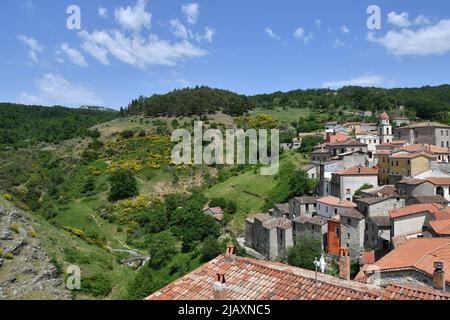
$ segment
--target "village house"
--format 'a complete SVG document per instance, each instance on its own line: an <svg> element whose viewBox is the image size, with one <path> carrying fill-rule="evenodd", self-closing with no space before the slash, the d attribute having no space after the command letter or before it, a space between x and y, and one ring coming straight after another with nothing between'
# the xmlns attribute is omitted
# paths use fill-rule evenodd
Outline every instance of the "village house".
<svg viewBox="0 0 450 320"><path fill-rule="evenodd" d="M411 120L408 117L404 116L398 116L393 118L393 123L396 127L405 126L409 126L411 124Z"/></svg>
<svg viewBox="0 0 450 320"><path fill-rule="evenodd" d="M246 219L246 230L245 245L256 250L257 251L268 259L272 259L285 258L289 247L293 246L293 241L292 222L285 218L281 218L273 217L268 214L260 214L253 216Z"/></svg>
<svg viewBox="0 0 450 320"><path fill-rule="evenodd" d="M429 122L427 123L418 123L412 124L408 126L400 127L394 129L394 136L399 140L406 140L410 144L429 144L437 146L449 148L450 146L450 126L449 126L434 122Z"/></svg>
<svg viewBox="0 0 450 320"><path fill-rule="evenodd" d="M432 183L422 179L412 178L406 178L396 183L397 191L399 195L404 196L411 196L415 197L420 196L435 195L435 187Z"/></svg>
<svg viewBox="0 0 450 320"><path fill-rule="evenodd" d="M450 238L419 238L408 240L400 246L393 250L374 264L364 266L354 280L383 286L389 283L396 283L404 285L417 286L425 286L431 289L446 291L450 290L450 272L446 272L446 266L450 266Z"/></svg>
<svg viewBox="0 0 450 320"><path fill-rule="evenodd" d="M328 196L317 199L317 214L322 217L331 218L340 213L342 213L348 209L358 207L355 203L347 200L338 198L333 196Z"/></svg>
<svg viewBox="0 0 450 320"><path fill-rule="evenodd" d="M293 222L294 244L295 244L297 240L303 237L312 237L321 241L322 249L326 251L328 224L327 219L317 216L312 217L310 216L298 216L292 220Z"/></svg>
<svg viewBox="0 0 450 320"><path fill-rule="evenodd" d="M339 160L334 160L336 161L331 161L320 164L319 170L320 174L319 195L324 196L332 195L331 194L331 183L332 173L333 173L337 171L345 169L344 168L343 162Z"/></svg>
<svg viewBox="0 0 450 320"><path fill-rule="evenodd" d="M284 203L286 204L275 204L273 209L269 210L269 214L274 217L279 218L289 218L289 203Z"/></svg>
<svg viewBox="0 0 450 320"><path fill-rule="evenodd" d="M407 145L400 148L401 151L405 151L411 153L421 153L421 152L429 154L435 156L438 163L449 163L450 155L450 148L445 147L441 147L429 144L413 144L411 145Z"/></svg>
<svg viewBox="0 0 450 320"><path fill-rule="evenodd" d="M368 158L372 160L374 158L374 154L377 151L376 146L380 144L380 137L377 135L369 133L364 133L362 134L358 134L357 133L356 138L360 143L368 145L367 146L368 154Z"/></svg>
<svg viewBox="0 0 450 320"><path fill-rule="evenodd" d="M324 163L330 160L331 158L331 152L326 146L322 146L318 148L317 147L312 149L314 150L308 154L309 159L314 163L321 164L319 163Z"/></svg>
<svg viewBox="0 0 450 320"><path fill-rule="evenodd" d="M370 185L373 187L378 186L378 168L373 168L358 166L342 170L332 173L331 184L331 195L340 198L352 201L356 191L365 185Z"/></svg>
<svg viewBox="0 0 450 320"><path fill-rule="evenodd" d="M221 222L223 221L224 217L224 213L222 209L223 208L217 207L210 208L209 206L205 206L204 211L204 213L214 218L216 221Z"/></svg>
<svg viewBox="0 0 450 320"><path fill-rule="evenodd" d="M331 151L331 156L338 156L338 155L352 152L359 151L365 153L366 155L368 151L367 146L367 144L363 143L360 142L354 139L353 139L342 142L339 142L327 144L327 148Z"/></svg>
<svg viewBox="0 0 450 320"><path fill-rule="evenodd" d="M450 201L450 177L430 177L426 179L426 181L431 183L434 187L434 189L432 195L436 195L444 197L447 201Z"/></svg>
<svg viewBox="0 0 450 320"><path fill-rule="evenodd" d="M441 291L426 289L422 286L407 286L397 283L387 283L381 287L377 287L360 282L350 280L350 272L351 262L346 249L340 250L339 259L339 278L328 275L269 261L264 261L236 256L233 247L228 246L226 254L219 256L171 283L147 297L146 300L214 300L218 301L231 300L354 300L418 300L450 300L450 295Z"/></svg>
<svg viewBox="0 0 450 320"><path fill-rule="evenodd" d="M312 163L302 167L302 170L306 172L308 176L309 179L319 179L320 175L320 167L318 164Z"/></svg>
<svg viewBox="0 0 450 320"><path fill-rule="evenodd" d="M391 220L391 244L395 245L396 243L395 238L408 238L420 236L424 230L424 226L428 224L429 220L433 219L432 213L442 210L442 206L439 204L417 204L398 209L389 212Z"/></svg>
<svg viewBox="0 0 450 320"><path fill-rule="evenodd" d="M391 233L391 222L389 216L373 216L366 218L365 234L364 243L364 247L373 249L376 253L381 252L383 253L388 251L390 249Z"/></svg>
<svg viewBox="0 0 450 320"><path fill-rule="evenodd" d="M339 142L343 142L348 140L348 135L343 132L339 132L334 134L328 132L325 141L325 143L332 143Z"/></svg>
<svg viewBox="0 0 450 320"><path fill-rule="evenodd" d="M389 176L388 178L389 184L394 184L397 182L409 177L414 177L424 172L429 170L431 167L430 162L436 160L435 157L425 153L415 153L411 154L406 152L399 152L392 154L389 158Z"/></svg>
<svg viewBox="0 0 450 320"><path fill-rule="evenodd" d="M312 215L317 213L317 198L315 197L294 197L289 200L289 219L293 219L300 216L309 216L311 217Z"/></svg>
<svg viewBox="0 0 450 320"><path fill-rule="evenodd" d="M334 256L338 255L341 248L345 248L348 250L350 258L359 258L361 252L364 248L364 229L365 225L364 220L364 216L354 208L346 208L342 210L330 220L328 220L327 243L327 253Z"/></svg>

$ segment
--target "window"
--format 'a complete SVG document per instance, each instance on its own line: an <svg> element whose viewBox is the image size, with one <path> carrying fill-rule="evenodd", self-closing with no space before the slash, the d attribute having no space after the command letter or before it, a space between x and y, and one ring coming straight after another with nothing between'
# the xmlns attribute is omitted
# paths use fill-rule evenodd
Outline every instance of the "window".
<svg viewBox="0 0 450 320"><path fill-rule="evenodd" d="M348 233L347 236L347 238L350 238L350 233Z"/></svg>
<svg viewBox="0 0 450 320"><path fill-rule="evenodd" d="M351 189L346 189L346 193L349 194L351 193Z"/></svg>
<svg viewBox="0 0 450 320"><path fill-rule="evenodd" d="M338 227L336 227L335 231L336 237L340 237L340 228Z"/></svg>
<svg viewBox="0 0 450 320"><path fill-rule="evenodd" d="M441 136L444 136L444 130L441 130Z"/></svg>
<svg viewBox="0 0 450 320"><path fill-rule="evenodd" d="M447 141L446 144L447 147L449 147L449 141Z"/></svg>
<svg viewBox="0 0 450 320"><path fill-rule="evenodd" d="M351 225L351 219L347 219L347 223L350 227Z"/></svg>
<svg viewBox="0 0 450 320"><path fill-rule="evenodd" d="M399 161L396 161L396 166L399 166Z"/></svg>
<svg viewBox="0 0 450 320"><path fill-rule="evenodd" d="M441 141L441 147L444 147L444 143L445 142Z"/></svg>

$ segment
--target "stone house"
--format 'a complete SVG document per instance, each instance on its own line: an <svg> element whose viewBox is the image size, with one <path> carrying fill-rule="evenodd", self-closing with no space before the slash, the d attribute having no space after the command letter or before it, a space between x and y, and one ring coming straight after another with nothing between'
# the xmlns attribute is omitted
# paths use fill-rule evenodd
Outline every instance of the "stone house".
<svg viewBox="0 0 450 320"><path fill-rule="evenodd" d="M338 255L341 248L347 248L349 252L349 256L352 258L358 258L363 250L364 246L364 232L365 224L363 215L353 208L348 208L343 210L332 219L328 221L327 242L327 253L333 255Z"/></svg>
<svg viewBox="0 0 450 320"><path fill-rule="evenodd" d="M397 191L400 196L414 196L412 197L421 196L427 196L435 194L435 187L432 183L422 179L408 178L400 181L396 183Z"/></svg>
<svg viewBox="0 0 450 320"><path fill-rule="evenodd" d="M366 184L370 184L374 187L378 186L378 170L376 167L374 168L358 166L334 172L331 179L331 195L340 198L352 201L356 191L362 187Z"/></svg>
<svg viewBox="0 0 450 320"><path fill-rule="evenodd" d="M275 204L273 209L269 210L269 214L274 217L279 218L288 218L289 216L289 203L284 203L286 204Z"/></svg>
<svg viewBox="0 0 450 320"><path fill-rule="evenodd" d="M289 200L289 219L293 219L297 217L304 216L311 216L316 213L317 213L317 198L315 197L294 197Z"/></svg>
<svg viewBox="0 0 450 320"><path fill-rule="evenodd" d="M411 120L407 117L403 116L398 116L394 118L393 119L393 123L396 127L403 126L409 126L411 124Z"/></svg>
<svg viewBox="0 0 450 320"><path fill-rule="evenodd" d="M385 252L390 249L391 233L391 222L389 216L374 216L370 217L366 217L366 220L364 244L365 248L370 248L378 252Z"/></svg>
<svg viewBox="0 0 450 320"><path fill-rule="evenodd" d="M317 216L312 217L308 216L298 216L292 220L293 224L294 244L295 244L297 239L307 236L315 238L321 241L322 247L325 252L326 249L328 225L327 220L321 217Z"/></svg>
<svg viewBox="0 0 450 320"><path fill-rule="evenodd" d="M214 218L216 221L221 222L223 221L224 217L224 213L221 207L215 207L211 208L207 206L204 209L204 213Z"/></svg>
<svg viewBox="0 0 450 320"><path fill-rule="evenodd" d="M269 259L285 258L289 247L293 246L293 239L292 222L285 218L279 218L273 217L267 214L259 214L255 216L247 218L246 223L246 232L245 245L254 249Z"/></svg>
<svg viewBox="0 0 450 320"><path fill-rule="evenodd" d="M406 140L410 144L431 144L436 146L450 148L450 126L434 122L429 122L427 123L417 123L407 126L394 129L394 136L399 140Z"/></svg>
<svg viewBox="0 0 450 320"><path fill-rule="evenodd" d="M347 210L347 209L356 208L357 206L355 203L347 200L331 196L328 196L317 199L317 214L322 217L331 218Z"/></svg>
<svg viewBox="0 0 450 320"><path fill-rule="evenodd" d="M302 170L306 172L308 176L309 179L319 179L320 175L320 166L317 164L312 163L302 167Z"/></svg>
<svg viewBox="0 0 450 320"><path fill-rule="evenodd" d="M365 265L355 279L356 280L383 286L391 282L412 286L423 286L441 291L446 291L450 290L450 274L445 266L450 265L450 238L418 238L408 240L403 244L393 250L378 261L373 265ZM377 272L369 271L371 270L377 270ZM441 268L443 263L444 268ZM435 264L439 262L442 264Z"/></svg>
<svg viewBox="0 0 450 320"><path fill-rule="evenodd" d="M427 182L431 183L434 187L434 189L432 195L435 195L440 196L444 198L448 201L450 201L450 177L431 177L426 179Z"/></svg>
<svg viewBox="0 0 450 320"><path fill-rule="evenodd" d="M348 140L348 136L346 133L342 132L337 132L339 133L327 133L325 141L325 143L330 143L343 142L347 140Z"/></svg>
<svg viewBox="0 0 450 320"><path fill-rule="evenodd" d="M441 210L442 206L439 204L417 204L404 207L399 209L393 210L389 212L391 220L391 243L394 243L393 239L401 237L409 237L414 236L421 235L424 229L424 228L433 217L433 213Z"/></svg>
<svg viewBox="0 0 450 320"><path fill-rule="evenodd" d="M405 207L406 203L406 198L396 195L392 196L384 197L380 197L360 198L355 200L357 205L357 209L366 217L373 217L377 216L388 217L389 215L389 211Z"/></svg>

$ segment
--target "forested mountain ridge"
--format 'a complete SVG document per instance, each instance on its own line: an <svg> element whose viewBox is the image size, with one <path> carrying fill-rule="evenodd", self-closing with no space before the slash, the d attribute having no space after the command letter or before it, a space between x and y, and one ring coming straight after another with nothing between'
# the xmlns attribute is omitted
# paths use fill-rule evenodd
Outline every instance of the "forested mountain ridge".
<svg viewBox="0 0 450 320"><path fill-rule="evenodd" d="M317 89L297 90L250 96L239 95L229 91L214 89L205 86L175 90L164 95L154 95L148 98L142 96L132 101L126 110L129 115L144 114L148 116L169 116L202 115L215 112L219 110L231 115L240 115L256 107L264 108L281 107L320 109L334 111L336 107L344 107L357 110L372 111L391 110L401 105L406 107L410 116L416 116L423 119L436 120L450 123L450 85L442 85L437 87L426 86L419 88L397 88L391 89L348 86L338 90L326 89Z"/></svg>
<svg viewBox="0 0 450 320"><path fill-rule="evenodd" d="M230 91L218 89L213 89L205 86L192 88L178 89L163 95L154 95L149 98L141 97L132 101L127 108L128 114L144 114L147 116L185 116L209 114L221 111L229 115L241 115L254 107L251 100L247 97L243 95L239 95Z"/></svg>
<svg viewBox="0 0 450 320"><path fill-rule="evenodd" d="M119 114L116 112L92 109L91 108L81 109L74 109L57 106L56 107L28 106L19 104L5 103L0 103L0 146L20 146L31 145L37 142L47 142L52 143L80 136L86 135L87 129L97 124L105 122L117 118Z"/></svg>

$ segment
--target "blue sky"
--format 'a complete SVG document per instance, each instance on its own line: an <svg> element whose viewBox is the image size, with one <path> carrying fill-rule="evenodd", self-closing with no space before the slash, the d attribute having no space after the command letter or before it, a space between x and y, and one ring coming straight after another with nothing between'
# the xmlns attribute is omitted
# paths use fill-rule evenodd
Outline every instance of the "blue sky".
<svg viewBox="0 0 450 320"><path fill-rule="evenodd" d="M444 0L406 1L317 0L313 1L279 0L198 0L88 0L18 0L3 2L0 11L0 38L2 42L0 53L0 101L47 105L60 104L75 107L85 104L100 105L116 108L127 105L130 100L141 95L147 96L187 86L204 85L232 90L239 93L252 94L306 88L339 87L348 84L387 87L434 85L450 82L450 3ZM71 5L77 5L81 10L81 30L70 30L66 27L67 9ZM367 7L374 4L381 8L381 29L372 31L367 28Z"/></svg>

